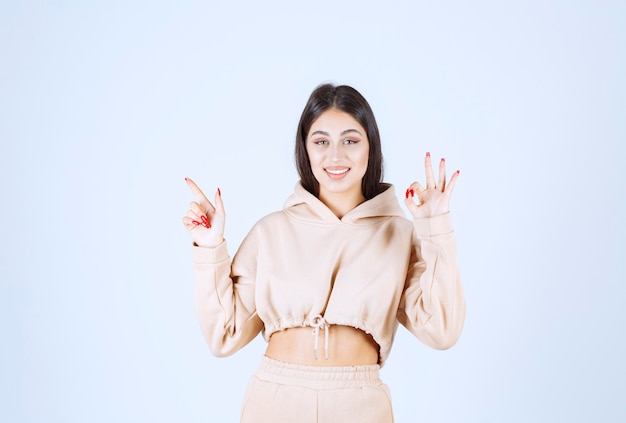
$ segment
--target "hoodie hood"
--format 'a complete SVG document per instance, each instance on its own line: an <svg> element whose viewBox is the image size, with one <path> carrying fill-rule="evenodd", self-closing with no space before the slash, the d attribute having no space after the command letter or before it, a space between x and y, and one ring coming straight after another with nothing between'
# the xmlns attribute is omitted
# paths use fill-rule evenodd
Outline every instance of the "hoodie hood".
<svg viewBox="0 0 626 423"><path fill-rule="evenodd" d="M318 224L330 224L345 223L355 225L370 225L378 223L380 220L392 217L406 217L398 202L393 185L389 184L383 184L384 191L373 198L362 203L349 212L340 219L323 203L319 199L302 187L299 181L295 186L293 194L286 201L282 210L295 219L301 221Z"/></svg>

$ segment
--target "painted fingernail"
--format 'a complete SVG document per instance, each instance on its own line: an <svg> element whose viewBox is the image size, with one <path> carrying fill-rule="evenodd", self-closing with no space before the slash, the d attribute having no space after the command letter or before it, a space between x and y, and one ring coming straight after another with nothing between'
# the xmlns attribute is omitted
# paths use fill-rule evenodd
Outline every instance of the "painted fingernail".
<svg viewBox="0 0 626 423"><path fill-rule="evenodd" d="M407 189L405 194L405 198L408 199L409 197L410 189Z"/></svg>
<svg viewBox="0 0 626 423"><path fill-rule="evenodd" d="M444 162L445 162L445 158L442 158L441 161Z"/></svg>
<svg viewBox="0 0 626 423"><path fill-rule="evenodd" d="M201 224L200 222L193 220L192 223L197 226Z"/></svg>
<svg viewBox="0 0 626 423"><path fill-rule="evenodd" d="M210 227L209 221L208 220L206 216L201 216L201 218L202 222L205 226Z"/></svg>
<svg viewBox="0 0 626 423"><path fill-rule="evenodd" d="M426 155L428 157L430 157L430 152L427 152Z"/></svg>
<svg viewBox="0 0 626 423"><path fill-rule="evenodd" d="M221 191L219 187L218 186L217 191L219 196L221 196Z"/></svg>
<svg viewBox="0 0 626 423"><path fill-rule="evenodd" d="M457 175L460 174L460 170L458 170L456 171Z"/></svg>
<svg viewBox="0 0 626 423"><path fill-rule="evenodd" d="M411 197L414 197L415 193L413 189L410 189L410 193Z"/></svg>

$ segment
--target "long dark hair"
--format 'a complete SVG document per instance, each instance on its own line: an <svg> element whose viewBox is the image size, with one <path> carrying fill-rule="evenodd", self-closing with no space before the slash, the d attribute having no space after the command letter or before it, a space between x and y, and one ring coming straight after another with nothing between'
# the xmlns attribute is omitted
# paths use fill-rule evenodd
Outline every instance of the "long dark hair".
<svg viewBox="0 0 626 423"><path fill-rule="evenodd" d="M295 152L296 165L300 178L301 185L315 196L319 196L319 184L313 174L306 148L307 135L314 121L324 112L333 108L348 113L365 129L369 144L369 155L367 169L362 181L362 193L367 200L371 199L385 189L382 184L383 172L383 159L379 131L374 115L366 99L355 89L346 85L323 84L317 87L312 93L303 111L298 125L296 137Z"/></svg>

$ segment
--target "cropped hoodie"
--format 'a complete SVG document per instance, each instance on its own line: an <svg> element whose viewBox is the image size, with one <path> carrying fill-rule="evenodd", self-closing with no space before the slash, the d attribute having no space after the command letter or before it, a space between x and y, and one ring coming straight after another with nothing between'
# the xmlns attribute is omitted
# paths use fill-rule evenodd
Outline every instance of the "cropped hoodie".
<svg viewBox="0 0 626 423"><path fill-rule="evenodd" d="M261 332L267 342L274 332L294 327L313 326L316 316L322 316L327 324L352 326L370 334L379 346L379 365L383 365L389 354L399 322L424 343L434 348L445 349L455 344L461 333L465 316L465 303L456 260L456 245L449 213L433 217L408 220L400 207L392 185L386 185L385 191L358 206L340 219L316 197L297 184L282 210L269 214L255 224L231 261L225 241L215 248L192 247L195 280L194 299L197 316L204 336L213 355L227 356L241 349Z"/></svg>

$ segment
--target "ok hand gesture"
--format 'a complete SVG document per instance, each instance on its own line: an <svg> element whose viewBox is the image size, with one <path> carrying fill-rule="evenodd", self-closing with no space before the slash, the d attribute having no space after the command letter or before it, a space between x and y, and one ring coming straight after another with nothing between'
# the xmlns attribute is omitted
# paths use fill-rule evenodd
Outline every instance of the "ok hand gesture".
<svg viewBox="0 0 626 423"><path fill-rule="evenodd" d="M439 174L437 183L436 184L431 163L430 153L427 153L425 158L426 184L425 188L417 182L413 182L407 190L406 195L405 203L414 218L432 217L449 212L450 197L455 183L460 171L454 172L446 185L445 163L445 159L442 158L439 165ZM417 204L413 199L417 196Z"/></svg>
<svg viewBox="0 0 626 423"><path fill-rule="evenodd" d="M224 208L219 187L214 197L215 206L210 202L193 180L186 178L185 179L196 199L196 201L190 203L189 210L182 220L185 227L191 236L195 244L201 247L214 247L222 243L224 239L225 217Z"/></svg>

